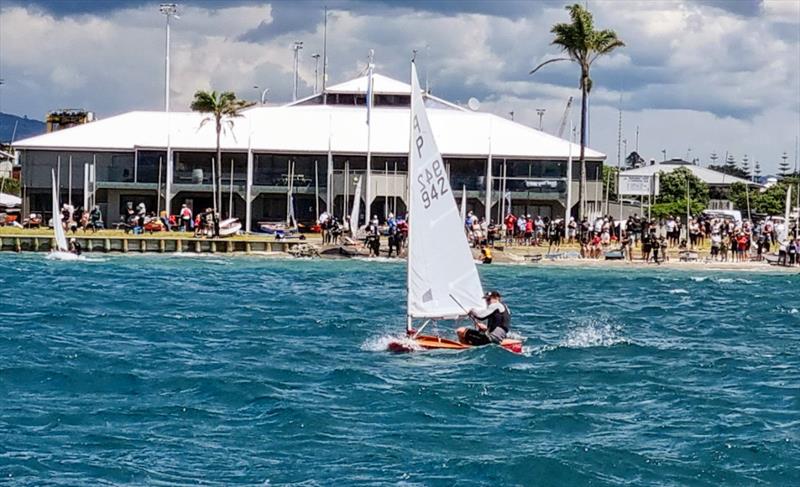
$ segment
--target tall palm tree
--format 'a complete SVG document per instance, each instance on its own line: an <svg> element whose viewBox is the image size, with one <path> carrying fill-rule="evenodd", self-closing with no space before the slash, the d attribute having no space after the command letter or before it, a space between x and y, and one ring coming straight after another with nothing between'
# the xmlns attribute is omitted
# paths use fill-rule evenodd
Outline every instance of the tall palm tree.
<svg viewBox="0 0 800 487"><path fill-rule="evenodd" d="M228 91L222 92L197 90L191 105L191 110L210 115L201 121L201 126L210 121L214 120L216 131L216 164L217 192L214 196L215 205L222 213L222 167L220 137L226 125L229 129L233 129L233 119L242 116L241 111L254 104L237 98L234 92ZM228 213L233 213L231 208Z"/></svg>
<svg viewBox="0 0 800 487"><path fill-rule="evenodd" d="M611 53L616 48L625 46L624 42L618 39L616 32L608 29L600 30L595 30L593 23L593 15L578 3L566 7L571 17L571 23L556 23L551 29L554 38L551 44L559 47L569 56L547 60L530 71L531 75L547 64L562 61L569 61L577 63L581 68L580 86L582 97L581 109L580 162L581 171L579 186L580 213L579 218L583 216L584 190L586 176L585 147L587 128L587 99L592 87L592 81L590 77L590 69L592 65L600 56Z"/></svg>

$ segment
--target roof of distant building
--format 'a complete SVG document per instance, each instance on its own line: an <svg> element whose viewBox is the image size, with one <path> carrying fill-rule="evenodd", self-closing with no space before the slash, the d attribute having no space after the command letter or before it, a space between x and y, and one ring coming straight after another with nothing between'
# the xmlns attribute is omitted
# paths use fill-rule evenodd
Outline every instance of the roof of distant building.
<svg viewBox="0 0 800 487"><path fill-rule="evenodd" d="M669 173L681 167L689 169L693 174L708 185L717 186L726 186L737 182L756 186L759 184L741 178L703 167L681 159L673 159L671 160L644 166L639 168L623 171L621 174L635 176L651 176L660 172Z"/></svg>
<svg viewBox="0 0 800 487"><path fill-rule="evenodd" d="M227 151L231 150L286 153L343 153L364 154L367 148L366 106L359 105L290 104L283 106L264 106L247 109L221 137L221 147ZM18 141L13 145L19 149L66 150L106 150L162 149L167 146L167 131L170 145L174 150L212 150L216 147L214 123L200 123L208 116L194 112L163 112L133 111L90 123ZM443 100L426 95L427 110L440 152L449 157L482 157L540 159L567 158L570 152L569 141L490 113L466 110ZM377 106L372 109L372 130L370 146L372 153L389 155L408 154L409 106ZM375 94L410 93L410 85L381 75L375 74ZM327 93L359 92L366 89L366 76L329 87ZM586 148L586 158L601 161L605 154ZM581 147L572 143L571 153L577 156Z"/></svg>

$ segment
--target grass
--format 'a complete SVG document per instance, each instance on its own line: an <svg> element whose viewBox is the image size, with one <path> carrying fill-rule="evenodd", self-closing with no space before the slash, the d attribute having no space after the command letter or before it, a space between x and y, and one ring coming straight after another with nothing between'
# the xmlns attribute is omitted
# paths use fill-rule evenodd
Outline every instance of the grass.
<svg viewBox="0 0 800 487"><path fill-rule="evenodd" d="M189 239L195 239L193 232L156 232L152 234L148 233L136 235L119 230L109 230L98 230L95 234L91 231L85 231L80 230L75 234L67 233L67 237L103 238L134 238L157 239L174 239L178 238ZM50 237L54 234L51 228L23 229L11 227L0 227L0 236L7 235L19 236L23 237L28 236ZM241 241L277 241L273 236L268 236L264 234L243 234L230 237L226 237L225 240ZM306 234L307 242L312 243L320 243L320 236L317 234Z"/></svg>

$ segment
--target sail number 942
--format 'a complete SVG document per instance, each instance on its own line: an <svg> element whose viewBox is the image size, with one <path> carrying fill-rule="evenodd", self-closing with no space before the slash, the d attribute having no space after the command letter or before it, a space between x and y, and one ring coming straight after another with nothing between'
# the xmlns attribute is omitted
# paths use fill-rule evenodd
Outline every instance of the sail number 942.
<svg viewBox="0 0 800 487"><path fill-rule="evenodd" d="M425 209L429 208L432 202L448 192L445 176L444 168L439 160L435 160L432 164L430 168L426 168L423 173L419 174L417 179L420 194Z"/></svg>

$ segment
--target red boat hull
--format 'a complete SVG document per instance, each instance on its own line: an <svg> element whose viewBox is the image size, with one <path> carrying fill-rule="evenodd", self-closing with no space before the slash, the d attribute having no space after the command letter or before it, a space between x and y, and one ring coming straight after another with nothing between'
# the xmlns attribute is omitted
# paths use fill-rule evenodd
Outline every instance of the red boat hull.
<svg viewBox="0 0 800 487"><path fill-rule="evenodd" d="M397 353L405 353L414 351L419 347L430 350L438 349L453 350L461 350L475 347L475 346L437 336L423 335L419 335L404 342L398 341L390 342L388 346L389 351ZM515 354L522 354L522 340L505 339L500 343L500 347Z"/></svg>

